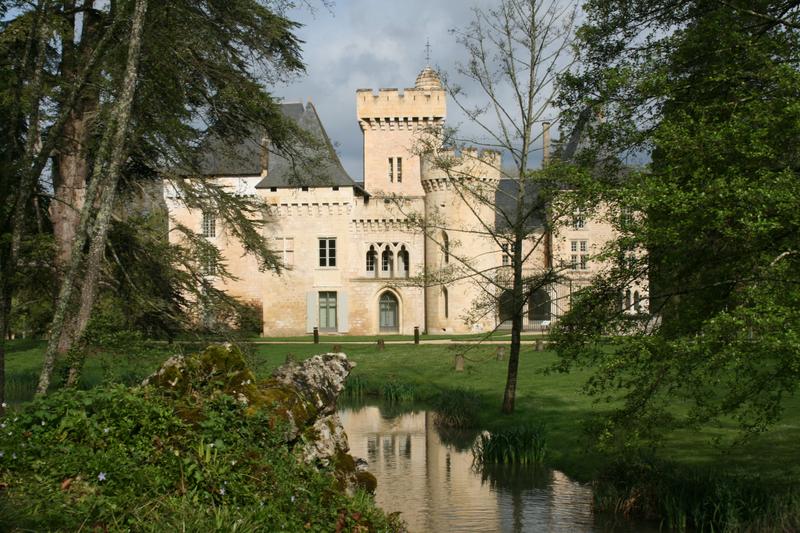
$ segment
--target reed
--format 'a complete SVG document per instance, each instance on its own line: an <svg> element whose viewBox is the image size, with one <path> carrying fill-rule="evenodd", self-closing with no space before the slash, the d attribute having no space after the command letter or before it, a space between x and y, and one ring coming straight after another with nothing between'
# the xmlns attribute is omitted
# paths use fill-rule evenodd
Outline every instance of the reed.
<svg viewBox="0 0 800 533"><path fill-rule="evenodd" d="M661 521L661 527L676 531L701 531L726 532L749 531L795 531L800 529L800 491L797 487L771 486L756 476L737 476L704 469L694 469L660 461L624 458L614 461L594 484L595 507L599 510L616 512L627 517L634 516Z"/></svg>
<svg viewBox="0 0 800 533"><path fill-rule="evenodd" d="M476 466L481 466L494 464L515 465L525 465L542 464L546 453L546 439L544 430L541 425L529 425L509 428L494 432L485 432L478 436L473 447L473 459Z"/></svg>
<svg viewBox="0 0 800 533"><path fill-rule="evenodd" d="M434 421L437 426L448 428L468 428L477 426L477 418L481 408L481 398L475 391L457 388L443 390L433 398L432 405L435 413Z"/></svg>
<svg viewBox="0 0 800 533"><path fill-rule="evenodd" d="M382 385L379 392L380 397L386 402L390 404L405 403L409 403L414 401L415 393L415 386L406 383L388 382Z"/></svg>

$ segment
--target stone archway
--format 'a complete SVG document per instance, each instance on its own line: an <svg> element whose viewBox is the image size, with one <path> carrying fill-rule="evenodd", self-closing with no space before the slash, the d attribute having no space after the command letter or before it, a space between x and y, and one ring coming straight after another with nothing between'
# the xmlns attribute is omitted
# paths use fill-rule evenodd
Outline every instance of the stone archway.
<svg viewBox="0 0 800 533"><path fill-rule="evenodd" d="M384 291L379 298L379 330L382 332L398 332L400 324L399 315L400 308L398 299L391 291Z"/></svg>

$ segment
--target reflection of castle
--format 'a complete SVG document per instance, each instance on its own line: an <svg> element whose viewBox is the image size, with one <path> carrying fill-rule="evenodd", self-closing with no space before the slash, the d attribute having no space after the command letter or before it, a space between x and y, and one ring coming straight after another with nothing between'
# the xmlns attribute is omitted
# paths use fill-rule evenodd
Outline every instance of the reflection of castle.
<svg viewBox="0 0 800 533"><path fill-rule="evenodd" d="M317 327L322 331L358 334L385 332L412 333L415 326L433 333L489 330L507 318L502 308L465 323L465 318L484 290L470 278L422 287L404 284L405 278L428 274L427 280L466 257L476 272L502 272L511 251L478 232L482 220L494 225L496 214L491 205L470 205L454 191L450 177L422 162L413 149L430 128L443 125L446 115L446 94L436 72L427 66L419 75L413 88L356 91L356 113L363 135L364 186L354 182L342 168L312 103L282 104L283 113L320 140L325 147L314 170L322 179L299 175L295 163L265 149L265 144L252 139L233 149L208 151L205 164L205 179L213 179L240 194L259 196L269 206L274 222L266 228L287 269L282 275L260 272L256 262L216 219L215 214L186 210L167 186L166 195L172 222L195 228L220 248L228 269L237 279L219 282L220 287L237 297L262 304L265 335L293 335L306 333ZM572 266L569 282L534 292L529 302L525 325L536 326L556 318L568 303L571 292L586 283L599 266L585 260L612 236L610 225L576 215L573 225L552 238L552 245L530 257L525 268L533 272L554 261ZM464 151L458 164L500 198L503 188L514 180L500 180L500 158L495 154ZM445 229L424 235L405 215L412 212L443 221ZM387 196L396 194L405 200L402 211ZM207 275L214 276L215 265L206 264Z"/></svg>
<svg viewBox="0 0 800 533"><path fill-rule="evenodd" d="M472 470L472 452L458 452L442 444L432 422L432 414L425 412L408 413L389 420L383 418L378 407L369 406L355 410L340 411L340 417L347 433L352 455L367 458L369 471L379 480L376 501L387 512L400 511L412 531L450 531L453 515L457 515L461 524L471 524L465 531L495 531L500 520L497 508L497 498Z"/></svg>
<svg viewBox="0 0 800 533"><path fill-rule="evenodd" d="M339 414L349 440L352 455L368 459L369 470L378 480L376 502L387 512L401 511L411 530L416 532L429 531L492 531L583 531L592 529L593 519L591 489L571 481L562 473L545 469L520 471L498 469L487 473L486 482L472 467L472 452L468 449L460 451L443 443L433 423L433 415L426 412L406 413L393 418L384 418L379 408L371 406L356 410L344 409Z"/></svg>

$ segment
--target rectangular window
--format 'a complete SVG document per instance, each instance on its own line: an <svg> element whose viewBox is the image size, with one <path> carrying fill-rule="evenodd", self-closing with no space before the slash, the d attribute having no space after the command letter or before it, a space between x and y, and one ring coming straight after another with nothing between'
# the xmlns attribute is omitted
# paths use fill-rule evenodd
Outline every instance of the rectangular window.
<svg viewBox="0 0 800 533"><path fill-rule="evenodd" d="M336 238L319 238L319 267L336 267Z"/></svg>
<svg viewBox="0 0 800 533"><path fill-rule="evenodd" d="M388 161L388 173L389 181L393 183L394 175L393 162L393 158L389 158Z"/></svg>
<svg viewBox="0 0 800 533"><path fill-rule="evenodd" d="M396 159L396 172L397 182L400 183L402 182L402 158L398 157Z"/></svg>
<svg viewBox="0 0 800 533"><path fill-rule="evenodd" d="M216 218L214 213L207 211L203 211L202 216L202 233L204 237L216 237Z"/></svg>
<svg viewBox="0 0 800 533"><path fill-rule="evenodd" d="M337 327L337 292L333 291L321 291L319 294L319 329L336 331Z"/></svg>
<svg viewBox="0 0 800 533"><path fill-rule="evenodd" d="M512 244L502 244L502 265L507 266L511 264L515 251L515 244L511 243Z"/></svg>
<svg viewBox="0 0 800 533"><path fill-rule="evenodd" d="M281 259L284 267L289 267L293 265L294 261L294 239L285 237L277 237L274 239L275 243L275 250Z"/></svg>
<svg viewBox="0 0 800 533"><path fill-rule="evenodd" d="M584 229L586 224L585 219L584 213L581 209L577 209L574 211L572 225L574 230Z"/></svg>
<svg viewBox="0 0 800 533"><path fill-rule="evenodd" d="M570 242L570 247L571 255L570 268L574 270L588 270L588 241L584 240L574 240Z"/></svg>
<svg viewBox="0 0 800 533"><path fill-rule="evenodd" d="M202 274L208 276L213 276L217 274L217 264L216 257L210 253L203 256L201 260L201 266L200 264Z"/></svg>

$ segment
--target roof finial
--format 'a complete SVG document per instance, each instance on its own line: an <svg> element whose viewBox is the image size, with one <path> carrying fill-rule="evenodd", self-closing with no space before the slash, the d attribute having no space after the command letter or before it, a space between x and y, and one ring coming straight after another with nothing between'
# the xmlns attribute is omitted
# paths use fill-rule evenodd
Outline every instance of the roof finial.
<svg viewBox="0 0 800 533"><path fill-rule="evenodd" d="M426 59L427 65L430 65L430 52L431 48L429 38L428 38L426 42L426 47L425 45L426 51Z"/></svg>

